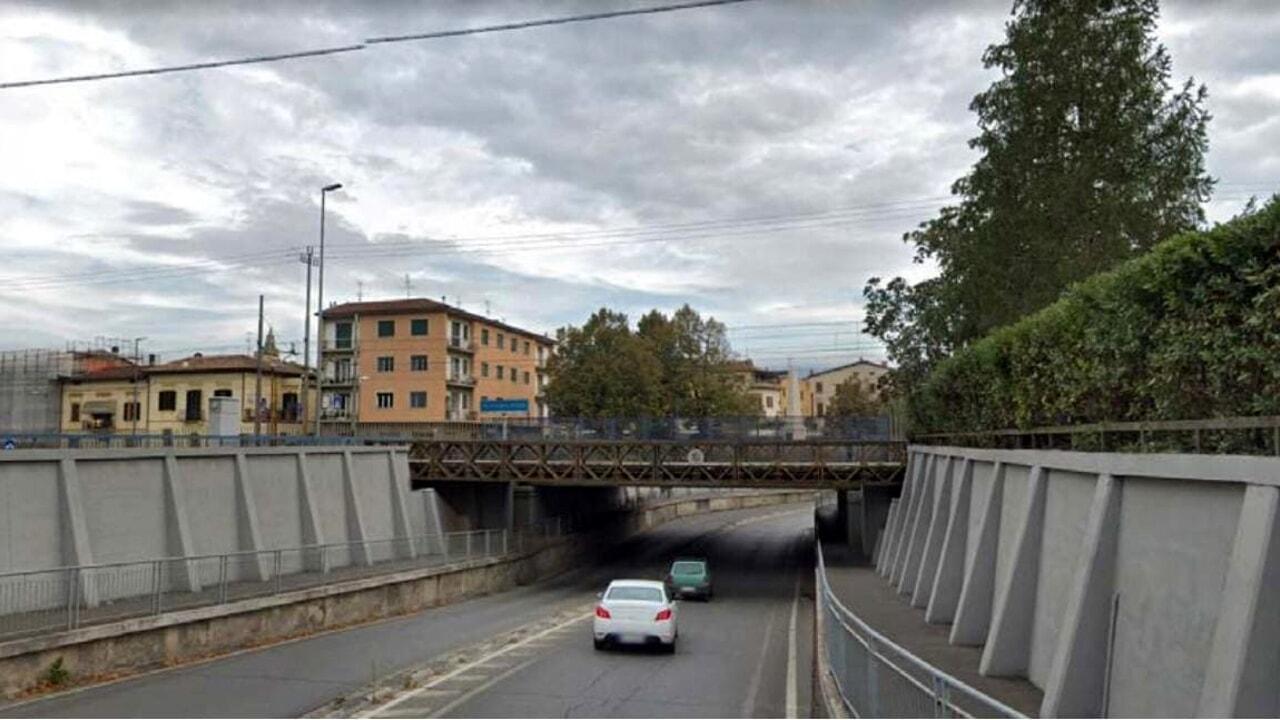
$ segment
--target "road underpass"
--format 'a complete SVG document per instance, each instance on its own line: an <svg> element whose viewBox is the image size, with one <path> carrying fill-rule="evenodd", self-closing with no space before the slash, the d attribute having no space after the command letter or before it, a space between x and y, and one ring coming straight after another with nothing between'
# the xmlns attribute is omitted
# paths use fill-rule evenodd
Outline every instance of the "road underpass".
<svg viewBox="0 0 1280 720"><path fill-rule="evenodd" d="M563 575L553 581L400 618L304 639L3 708L0 717L296 716L323 709L339 697L356 704L371 692L379 702L359 706L366 712L394 698L378 691L375 679L422 668L559 613L585 612L608 579L621 576L658 577L675 554L704 554L711 559L718 591L712 603L685 602L682 607L681 646L674 656L624 651L598 654L591 648L588 622L573 623L535 643L386 709L385 716L419 716L443 712L448 716L776 716L808 714L812 624L812 504L685 517L633 537L601 561Z"/></svg>

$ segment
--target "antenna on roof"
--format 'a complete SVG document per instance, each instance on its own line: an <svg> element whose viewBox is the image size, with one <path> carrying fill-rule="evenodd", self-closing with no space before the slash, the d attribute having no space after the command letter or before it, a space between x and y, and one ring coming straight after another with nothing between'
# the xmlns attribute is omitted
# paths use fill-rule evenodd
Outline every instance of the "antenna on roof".
<svg viewBox="0 0 1280 720"><path fill-rule="evenodd" d="M485 313L486 317L491 316L491 311L490 302L488 299L484 299Z"/></svg>
<svg viewBox="0 0 1280 720"><path fill-rule="evenodd" d="M406 298L410 298L412 291L412 285L410 275L407 273L405 273L404 278L404 285L406 294Z"/></svg>
<svg viewBox="0 0 1280 720"><path fill-rule="evenodd" d="M358 288L357 297L358 302L363 302L363 284L364 284L362 280L358 280L357 283Z"/></svg>

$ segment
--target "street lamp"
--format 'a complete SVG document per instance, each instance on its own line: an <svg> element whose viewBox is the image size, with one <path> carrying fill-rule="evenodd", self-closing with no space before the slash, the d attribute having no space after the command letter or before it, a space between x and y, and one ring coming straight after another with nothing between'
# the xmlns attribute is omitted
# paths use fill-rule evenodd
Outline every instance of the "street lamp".
<svg viewBox="0 0 1280 720"><path fill-rule="evenodd" d="M339 183L334 183L321 188L320 232L319 239L319 261L317 299L317 348L318 352L317 365L317 398L315 404L315 424L314 433L317 438L321 436L321 418L323 375L323 324L322 320L323 304L325 205L327 193L340 189L343 185Z"/></svg>

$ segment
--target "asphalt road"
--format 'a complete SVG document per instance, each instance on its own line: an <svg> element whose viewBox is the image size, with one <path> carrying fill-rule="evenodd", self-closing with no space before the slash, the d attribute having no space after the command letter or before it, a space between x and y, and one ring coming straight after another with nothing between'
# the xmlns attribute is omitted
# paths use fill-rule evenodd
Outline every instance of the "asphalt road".
<svg viewBox="0 0 1280 720"><path fill-rule="evenodd" d="M396 705L380 712L384 716L516 717L573 716L706 716L783 717L789 709L805 717L810 707L812 616L811 587L812 505L729 512L681 519L634 537L606 561L544 583L388 621L293 642L0 709L0 717L288 717L306 714L336 698L357 692L378 677L414 667L573 608L587 607L610 577L659 577L674 554L700 554L710 557L717 593L711 603L681 602L679 651L674 655L628 650L594 652L585 614L557 628L452 679L392 698Z"/></svg>

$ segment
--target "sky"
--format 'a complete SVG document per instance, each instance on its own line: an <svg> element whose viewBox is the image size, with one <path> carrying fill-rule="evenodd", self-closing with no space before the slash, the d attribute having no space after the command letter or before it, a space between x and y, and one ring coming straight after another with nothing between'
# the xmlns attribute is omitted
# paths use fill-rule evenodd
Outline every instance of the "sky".
<svg viewBox="0 0 1280 720"><path fill-rule="evenodd" d="M171 359L194 352L245 352L255 329L258 294L265 295L266 318L284 349L302 349L306 288L302 249L319 241L321 186L343 183L326 201L324 302L428 296L544 333L582 320L605 305L636 317L654 307L668 312L686 303L726 323L734 349L760 366L813 368L884 356L878 343L861 334L861 289L872 276L923 279L933 268L914 264L901 235L934 214L975 157L966 143L977 131L968 103L995 77L980 65L984 47L1002 38L1010 0L936 2L760 0L743 4L467 37L370 45L355 53L184 73L0 90L0 302L7 309L0 349L117 342ZM659 4L662 0L437 2L11 2L0 3L0 83L349 45L370 38ZM1191 76L1209 88L1209 171L1220 183L1205 211L1212 222L1228 219L1252 196L1280 189L1280 3L1165 2L1158 34L1173 56L1175 84Z"/></svg>

